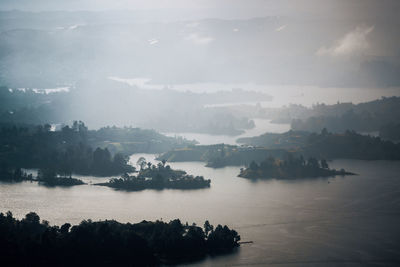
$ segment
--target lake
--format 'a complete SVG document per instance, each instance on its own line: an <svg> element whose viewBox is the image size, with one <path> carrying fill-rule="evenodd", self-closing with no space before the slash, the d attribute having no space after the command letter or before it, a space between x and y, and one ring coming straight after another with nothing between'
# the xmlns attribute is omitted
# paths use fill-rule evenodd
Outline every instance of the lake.
<svg viewBox="0 0 400 267"><path fill-rule="evenodd" d="M179 190L146 190L138 192L124 192L101 186L87 185L64 188L59 187L51 188L40 186L36 182L10 183L0 183L0 211L4 212L10 210L19 218L31 211L35 211L44 219L59 225L65 222L76 224L85 219L114 219L124 222L138 222L142 220L170 220L178 217L184 222L195 222L201 226L207 218L213 224L225 224L237 230L244 241L253 241L253 244L243 244L237 252L229 255L210 258L189 265L192 266L263 266L267 265L292 266L373 266L394 266L400 263L400 251L399 247L400 235L400 163L386 161L334 160L329 166L338 169L342 168L360 174L355 176L287 181L272 180L253 182L236 176L239 172L239 167L228 167L217 169L207 168L200 162L171 163L171 167L185 170L190 174L201 175L212 180L211 188L207 189L183 191ZM153 154L136 154L131 157L131 162L135 163L139 157L143 156L155 162ZM95 182L106 178L84 177L85 182Z"/></svg>

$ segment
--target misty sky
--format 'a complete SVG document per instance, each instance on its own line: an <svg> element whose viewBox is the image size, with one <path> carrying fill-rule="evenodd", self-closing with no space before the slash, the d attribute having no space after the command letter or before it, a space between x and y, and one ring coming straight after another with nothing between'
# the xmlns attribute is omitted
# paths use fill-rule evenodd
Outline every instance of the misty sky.
<svg viewBox="0 0 400 267"><path fill-rule="evenodd" d="M0 39L1 51L4 56L1 79L8 83L24 79L30 82L57 76L56 70L64 69L63 76L76 80L76 73L90 72L86 77L113 76L132 78L148 78L160 84L206 82L251 82L267 84L288 84L351 87L377 87L400 86L400 1L376 1L364 0L342 1L306 0L290 1L244 0L171 0L167 1L155 0L142 1L136 0L68 0L1 0L0 10L19 10L27 12L48 12L24 14L5 12L0 19ZM48 11L70 11L66 14L54 13ZM20 32L28 27L31 33ZM82 10L92 11L88 13L77 12ZM113 64L111 71L105 68Z"/></svg>
<svg viewBox="0 0 400 267"><path fill-rule="evenodd" d="M167 12L172 9L180 10L182 13L189 12L198 12L204 17L233 18L250 18L260 16L312 16L309 18L323 16L329 16L346 19L366 18L391 20L396 18L400 10L400 5L399 1L393 0L380 0L382 1L360 0L335 1L329 0L299 0L295 1L285 0L278 1L266 0L159 0L55 0L2 0L0 3L0 10L10 10L14 9L18 10L39 12L46 11L64 10L69 11L86 10L93 11L116 10L164 10Z"/></svg>

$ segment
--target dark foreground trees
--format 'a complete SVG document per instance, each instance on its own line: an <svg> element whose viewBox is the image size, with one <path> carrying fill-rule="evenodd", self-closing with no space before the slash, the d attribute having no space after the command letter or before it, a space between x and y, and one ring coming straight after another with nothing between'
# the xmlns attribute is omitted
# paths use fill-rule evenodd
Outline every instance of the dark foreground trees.
<svg viewBox="0 0 400 267"><path fill-rule="evenodd" d="M67 223L61 226L51 226L45 221L40 222L39 216L35 213L28 213L22 221L14 218L10 211L5 214L0 213L0 243L3 266L101 266L155 266L161 263L169 263L187 261L192 261L210 255L229 252L239 245L240 237L235 230L231 230L226 226L219 225L215 228L207 222L205 224L206 230L194 225L183 224L177 219L168 223L160 221L151 222L145 221L134 224L128 223L124 224L116 221L102 221L94 222L90 220L83 221L78 225L72 226Z"/></svg>

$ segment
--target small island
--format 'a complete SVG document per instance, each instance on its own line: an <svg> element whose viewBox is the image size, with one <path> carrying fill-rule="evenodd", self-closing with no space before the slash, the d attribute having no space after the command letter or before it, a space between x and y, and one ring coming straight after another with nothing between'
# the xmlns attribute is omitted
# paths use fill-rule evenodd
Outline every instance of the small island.
<svg viewBox="0 0 400 267"><path fill-rule="evenodd" d="M137 161L140 166L140 170L137 176L125 174L120 178L114 178L109 180L111 181L104 183L98 183L94 185L113 187L112 188L130 191L137 191L147 189L196 189L209 188L211 180L206 179L202 176L198 176L188 175L185 171L179 170L173 170L168 164L167 166L165 160L155 165L150 162L146 162L145 158L141 158Z"/></svg>
<svg viewBox="0 0 400 267"><path fill-rule="evenodd" d="M215 227L205 220L204 227L200 227L195 224L182 223L178 218L169 222L158 221L144 221L137 223L121 223L114 220L99 221L85 220L76 226L66 223L61 226L50 226L48 221L41 221L39 216L33 212L28 213L23 219L15 219L11 211L4 214L0 212L0 232L2 236L0 243L2 250L2 260L3 266L158 266L166 264L173 264L196 261L210 255L215 255L232 252L239 246L240 237L236 231L225 226L219 225Z"/></svg>
<svg viewBox="0 0 400 267"><path fill-rule="evenodd" d="M43 184L47 186L68 186L81 185L85 184L82 180L74 178L65 176L59 176L54 170L50 169L40 169L38 170L37 181L41 184Z"/></svg>
<svg viewBox="0 0 400 267"><path fill-rule="evenodd" d="M252 179L268 179L272 178L279 179L294 179L303 178L326 177L341 175L354 175L354 173L348 172L343 169L338 171L334 169L330 169L327 162L323 159L319 161L315 158L311 157L306 161L303 156L295 157L289 153L285 160L281 160L270 157L258 164L254 161L245 169L242 168L238 176L240 177Z"/></svg>
<svg viewBox="0 0 400 267"><path fill-rule="evenodd" d="M86 184L82 180L71 177L71 174L69 177L64 174L64 176L57 175L57 172L52 169L47 168L45 169L39 169L38 173L35 179L32 174L28 174L20 168L12 168L6 167L2 166L4 167L0 167L0 181L7 182L14 182L33 181L38 182L43 185L48 186L70 186Z"/></svg>

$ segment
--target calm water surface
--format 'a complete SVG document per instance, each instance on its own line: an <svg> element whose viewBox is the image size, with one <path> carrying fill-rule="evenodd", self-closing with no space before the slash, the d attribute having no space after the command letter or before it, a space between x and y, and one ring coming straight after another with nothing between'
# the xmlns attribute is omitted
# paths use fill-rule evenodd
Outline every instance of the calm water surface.
<svg viewBox="0 0 400 267"><path fill-rule="evenodd" d="M144 219L149 220L161 219L167 221L176 218L186 221L201 224L207 219L214 224L226 224L238 230L244 241L251 241L255 243L242 245L238 252L230 255L206 259L190 266L264 266L268 265L291 266L381 266L395 266L400 264L400 166L399 162L379 161L337 160L330 163L332 168L344 168L360 175L354 176L293 181L281 181L273 180L254 182L236 177L240 167L229 167L217 169L206 168L202 162L171 163L171 167L182 169L192 174L205 176L213 181L210 189L182 191L176 190L129 192L118 191L105 187L86 185L67 188L49 188L30 182L12 184L0 182L0 211L11 210L16 216L22 218L28 211L35 211L44 219L59 225L65 222L78 223L84 219L114 219L124 222L138 222ZM131 162L135 162L141 156L154 160L155 155L145 154L131 156ZM84 177L86 182L95 182L106 178Z"/></svg>

